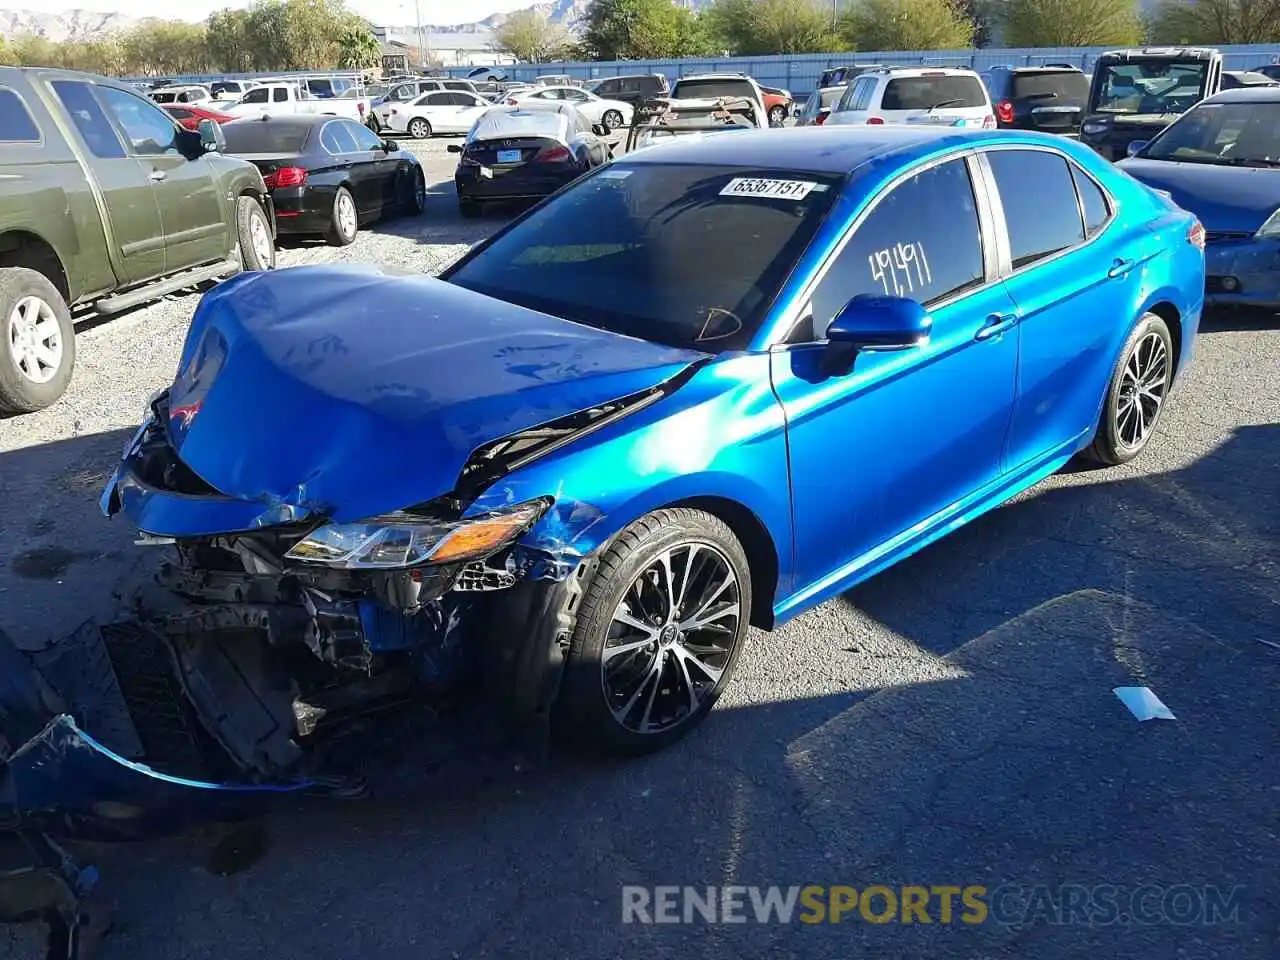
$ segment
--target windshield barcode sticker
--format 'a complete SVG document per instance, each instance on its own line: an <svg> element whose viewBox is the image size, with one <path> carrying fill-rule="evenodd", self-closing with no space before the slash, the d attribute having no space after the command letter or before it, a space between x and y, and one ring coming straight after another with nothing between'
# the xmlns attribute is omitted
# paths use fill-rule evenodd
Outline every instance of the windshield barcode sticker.
<svg viewBox="0 0 1280 960"><path fill-rule="evenodd" d="M747 178L733 178L720 192L720 196L737 196L801 200L820 185L813 182L805 181Z"/></svg>

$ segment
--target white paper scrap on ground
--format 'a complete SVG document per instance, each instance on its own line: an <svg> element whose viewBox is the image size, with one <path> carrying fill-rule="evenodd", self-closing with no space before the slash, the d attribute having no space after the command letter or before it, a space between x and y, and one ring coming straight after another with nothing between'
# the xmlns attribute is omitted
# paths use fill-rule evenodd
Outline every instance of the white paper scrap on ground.
<svg viewBox="0 0 1280 960"><path fill-rule="evenodd" d="M1147 686L1139 687L1116 687L1113 692L1140 722L1153 719L1176 720L1175 716L1163 702Z"/></svg>

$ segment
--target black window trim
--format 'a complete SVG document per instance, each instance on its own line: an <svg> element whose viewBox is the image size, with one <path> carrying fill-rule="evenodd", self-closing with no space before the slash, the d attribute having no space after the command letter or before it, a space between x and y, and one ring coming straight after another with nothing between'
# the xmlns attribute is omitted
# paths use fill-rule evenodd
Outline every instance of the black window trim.
<svg viewBox="0 0 1280 960"><path fill-rule="evenodd" d="M36 133L36 139L10 140L6 139L0 140L7 146L11 145L26 146L42 146L44 142L43 131L29 105L18 90L6 85L0 85L0 92L9 92L13 94L16 101L25 113Z"/></svg>
<svg viewBox="0 0 1280 960"><path fill-rule="evenodd" d="M1113 194L1083 166L1061 151L1045 145L1020 143L996 145L982 148L978 153L976 159L984 180L994 218L995 237L999 259L999 279L1004 280L1017 276L1030 269L1039 267L1083 249L1102 238L1117 218L1120 206ZM1069 174L1077 172L1089 179L1101 192L1110 213L1093 235L1089 237L1082 198L1074 176L1072 182L1083 239L1077 243L1014 269L1006 218L993 170L986 158L986 154L1011 150L1043 152L1058 157L1066 162Z"/></svg>
<svg viewBox="0 0 1280 960"><path fill-rule="evenodd" d="M980 173L977 148L967 147L934 158L901 171L880 189L845 229L840 239L793 302L799 304L772 324L774 330L779 331L763 349L771 351L784 351L794 347L806 347L826 340L792 340L799 325L812 320L812 298L817 289L862 224L886 196L905 181L946 163L958 160L965 163L973 191L983 257L984 281L961 289L943 298L927 302L925 306L931 311L939 310L986 290L1003 279L999 274L998 224L992 204L987 181ZM770 324L767 314L761 329Z"/></svg>

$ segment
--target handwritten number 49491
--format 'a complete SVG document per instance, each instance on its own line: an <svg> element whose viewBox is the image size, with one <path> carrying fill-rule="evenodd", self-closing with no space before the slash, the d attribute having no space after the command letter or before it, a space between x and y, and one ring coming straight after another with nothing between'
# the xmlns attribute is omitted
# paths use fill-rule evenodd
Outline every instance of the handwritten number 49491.
<svg viewBox="0 0 1280 960"><path fill-rule="evenodd" d="M880 283L885 294L902 297L928 287L933 280L923 243L917 242L901 243L870 253L868 259L873 279Z"/></svg>

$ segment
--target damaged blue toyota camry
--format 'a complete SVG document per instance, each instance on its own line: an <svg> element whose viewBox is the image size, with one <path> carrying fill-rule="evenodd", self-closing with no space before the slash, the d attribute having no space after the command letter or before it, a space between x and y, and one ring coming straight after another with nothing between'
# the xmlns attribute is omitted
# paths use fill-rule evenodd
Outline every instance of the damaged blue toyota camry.
<svg viewBox="0 0 1280 960"><path fill-rule="evenodd" d="M221 284L199 303L173 384L155 397L101 498L106 515L122 514L167 555L159 574L175 605L147 629L107 644L121 703L110 735L60 716L9 760L19 799L90 821L114 809L117 825L181 794L220 801L255 791L356 790L352 751L333 748L370 719L456 692L517 732L552 730L625 755L666 746L701 723L731 679L752 625L767 630L915 552L1084 454L1102 465L1130 461L1151 442L1171 388L1192 355L1204 290L1203 230L1196 219L1071 141L1032 133L879 126L682 138L602 167L511 222L437 278L393 276L365 266L308 267L244 275ZM156 709L156 690L167 690L180 707ZM58 771L79 777L73 790L55 785Z"/></svg>

